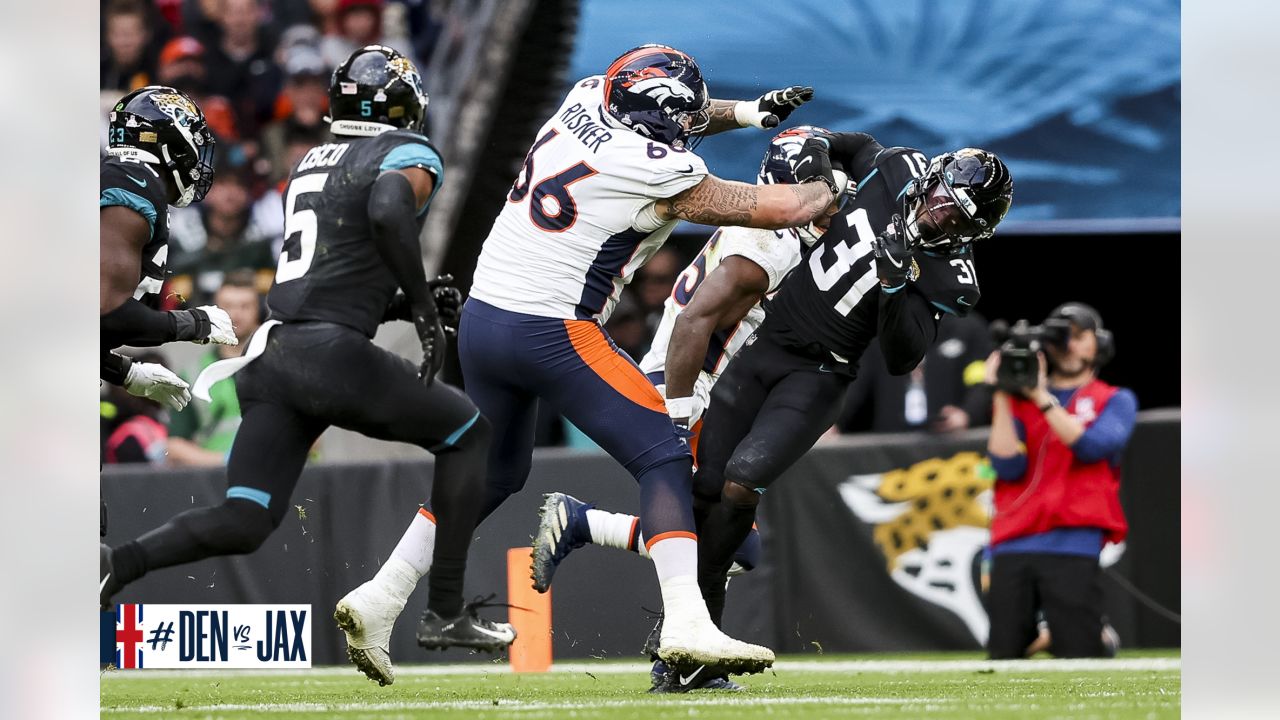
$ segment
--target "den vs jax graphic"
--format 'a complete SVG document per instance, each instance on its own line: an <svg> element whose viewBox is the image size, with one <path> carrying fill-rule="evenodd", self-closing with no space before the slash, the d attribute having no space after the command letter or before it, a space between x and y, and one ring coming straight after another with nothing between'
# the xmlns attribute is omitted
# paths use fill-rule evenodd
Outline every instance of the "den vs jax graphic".
<svg viewBox="0 0 1280 720"><path fill-rule="evenodd" d="M118 604L114 611L102 611L100 625L100 661L120 669L190 668L311 668L311 606L254 604L225 605Z"/></svg>

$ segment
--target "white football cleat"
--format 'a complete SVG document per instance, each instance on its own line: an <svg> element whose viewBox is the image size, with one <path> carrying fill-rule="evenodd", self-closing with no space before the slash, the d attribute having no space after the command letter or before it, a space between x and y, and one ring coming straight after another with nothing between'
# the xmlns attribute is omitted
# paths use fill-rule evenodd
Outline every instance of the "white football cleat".
<svg viewBox="0 0 1280 720"><path fill-rule="evenodd" d="M747 643L731 638L722 632L707 618L692 617L683 622L678 622L668 613L663 625L658 656L670 667L679 670L695 668L702 665L714 666L729 674L748 674L761 672L772 665L775 659L773 651L765 647Z"/></svg>
<svg viewBox="0 0 1280 720"><path fill-rule="evenodd" d="M335 620L346 636L347 652L349 660L370 679L377 681L382 687L394 683L394 669L389 654L389 638L395 623L405 604L404 600L399 600L382 588L376 577L354 589L338 602L334 615Z"/></svg>

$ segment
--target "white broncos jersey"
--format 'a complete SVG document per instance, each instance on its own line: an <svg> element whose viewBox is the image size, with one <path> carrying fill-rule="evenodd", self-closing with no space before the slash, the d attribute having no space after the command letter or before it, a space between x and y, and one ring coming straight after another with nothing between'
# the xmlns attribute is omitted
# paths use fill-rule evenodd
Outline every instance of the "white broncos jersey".
<svg viewBox="0 0 1280 720"><path fill-rule="evenodd" d="M619 124L603 108L603 75L579 80L552 117L542 126L500 213L482 247L470 296L507 311L552 318L607 320L624 286L663 244L678 221L656 222L647 227L638 214L657 199L670 197L700 183L708 172L698 155L651 140Z"/></svg>
<svg viewBox="0 0 1280 720"><path fill-rule="evenodd" d="M767 295L775 294L784 277L801 262L804 245L795 229L767 230L727 226L716 231L697 257L678 277L671 294L664 303L664 314L649 351L640 362L641 370L647 374L664 371L669 342L677 318L701 284L726 258L737 255L752 261L767 273L769 284ZM708 389L764 319L765 311L758 302L735 327L715 332L710 340L706 357L701 369L700 380Z"/></svg>

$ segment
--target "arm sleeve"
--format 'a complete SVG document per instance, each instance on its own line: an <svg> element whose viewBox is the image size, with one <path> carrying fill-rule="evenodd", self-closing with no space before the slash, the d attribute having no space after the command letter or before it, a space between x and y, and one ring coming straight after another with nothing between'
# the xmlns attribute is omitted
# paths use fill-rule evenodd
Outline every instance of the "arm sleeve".
<svg viewBox="0 0 1280 720"><path fill-rule="evenodd" d="M103 345L111 348L127 345L138 347L153 347L178 339L179 334L175 317L172 313L154 310L133 298L129 298L117 308L100 317L100 332Z"/></svg>
<svg viewBox="0 0 1280 720"><path fill-rule="evenodd" d="M368 206L372 237L377 251L408 298L411 306L420 311L429 311L435 308L423 267L415 211L416 198L412 185L406 177L397 173L387 173L376 180L371 191Z"/></svg>
<svg viewBox="0 0 1280 720"><path fill-rule="evenodd" d="M989 455L992 466L996 473L997 479L1003 481L1015 481L1020 479L1025 475L1027 467L1027 456L1024 452L1008 457ZM1015 430L1020 440L1025 441L1026 432L1023 424L1016 417L1013 421Z"/></svg>
<svg viewBox="0 0 1280 720"><path fill-rule="evenodd" d="M1132 433L1136 422L1137 403L1135 394L1126 389L1121 389L1114 394L1096 420L1084 432L1070 448L1078 461L1086 463L1096 462L1114 456L1123 449Z"/></svg>
<svg viewBox="0 0 1280 720"><path fill-rule="evenodd" d="M892 375L903 375L915 368L923 358L929 346L936 339L937 323L934 313L925 297L907 285L893 291L880 287L878 322L878 336L888 372Z"/></svg>

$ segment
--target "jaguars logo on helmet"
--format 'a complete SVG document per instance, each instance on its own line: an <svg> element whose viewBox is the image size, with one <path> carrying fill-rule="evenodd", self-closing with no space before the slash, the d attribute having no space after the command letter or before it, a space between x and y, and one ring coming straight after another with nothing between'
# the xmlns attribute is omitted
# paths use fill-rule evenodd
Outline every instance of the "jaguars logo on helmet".
<svg viewBox="0 0 1280 720"><path fill-rule="evenodd" d="M145 163L153 166L168 187L170 204L181 208L203 199L211 187L214 178L213 157L215 140L198 105L180 90L166 86L149 86L131 92L116 104L109 116L109 154L122 159Z"/></svg>

